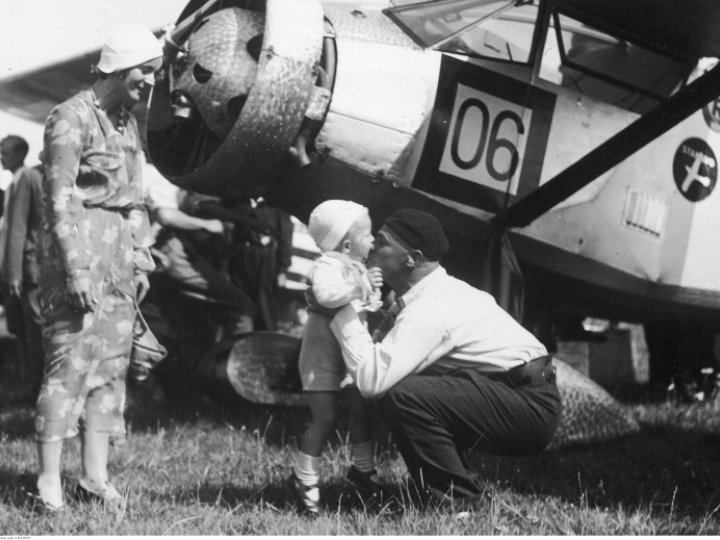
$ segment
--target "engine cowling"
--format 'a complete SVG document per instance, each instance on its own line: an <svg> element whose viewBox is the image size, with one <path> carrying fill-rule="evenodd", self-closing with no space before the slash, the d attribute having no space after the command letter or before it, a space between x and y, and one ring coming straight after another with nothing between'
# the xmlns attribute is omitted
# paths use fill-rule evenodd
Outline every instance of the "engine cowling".
<svg viewBox="0 0 720 540"><path fill-rule="evenodd" d="M256 74L265 18L262 13L232 7L220 10L206 17L191 34L187 44L188 53L176 58L169 73L171 96L177 114L177 101L182 97L189 99L211 131L222 141L227 137L238 119L252 87ZM252 47L253 41L260 41L257 47Z"/></svg>
<svg viewBox="0 0 720 540"><path fill-rule="evenodd" d="M320 66L323 44L323 10L318 0L269 0L255 10L246 10L225 1L222 8L206 12L195 25L187 38L177 44L179 51L166 63L165 76L157 82L149 105L147 129L147 140L150 157L157 169L173 183L185 189L210 195L223 196L248 194L255 186L265 183L302 158L303 123L308 115L316 121L323 116L322 105L329 103L329 90L322 87L325 74ZM184 19L199 7L200 2L190 1L180 19ZM294 163L287 158L295 155Z"/></svg>

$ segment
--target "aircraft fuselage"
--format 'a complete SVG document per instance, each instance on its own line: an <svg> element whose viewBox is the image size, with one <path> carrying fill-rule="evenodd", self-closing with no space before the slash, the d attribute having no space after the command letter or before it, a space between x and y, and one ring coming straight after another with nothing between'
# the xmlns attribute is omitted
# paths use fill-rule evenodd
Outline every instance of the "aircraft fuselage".
<svg viewBox="0 0 720 540"><path fill-rule="evenodd" d="M594 98L560 81L539 58L548 54L549 38L542 42L547 49L521 63L422 48L382 13L343 5L325 5L325 44L332 43L334 57L331 94L307 148L308 162L286 168L273 177L267 171L242 178L204 180L201 166L188 174L167 174L182 187L218 194L224 191L237 195L264 183L272 186L268 198L305 222L312 208L328 198L347 198L368 206L375 224L398 208L417 207L438 214L449 234L452 248L445 263L453 274L472 283L478 282L478 262L494 216L530 193L635 121L641 114ZM714 148L720 148L719 115L713 102L566 199L526 227L509 231L535 301L552 303L557 312L641 321L675 317L720 320L720 252L712 245L720 223L716 194L717 164ZM505 47L510 58L522 53L522 44L503 41L501 23L483 35L484 47ZM242 157L245 142L231 132L218 151L233 143Z"/></svg>

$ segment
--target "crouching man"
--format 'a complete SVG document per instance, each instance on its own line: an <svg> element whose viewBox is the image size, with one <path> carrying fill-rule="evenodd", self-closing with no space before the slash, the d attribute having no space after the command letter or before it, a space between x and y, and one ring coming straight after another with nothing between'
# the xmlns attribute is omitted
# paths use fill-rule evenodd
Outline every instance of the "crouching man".
<svg viewBox="0 0 720 540"><path fill-rule="evenodd" d="M345 306L335 314L330 327L341 345L346 367L364 396L379 398L382 412L413 480L414 490L424 503L439 503L471 508L484 490L480 482L465 460L464 452L472 450L501 455L523 455L541 451L550 441L558 426L561 404L551 360L542 344L496 304L492 296L448 275L439 261L449 248L442 226L433 215L405 208L387 218L376 237L369 264L382 270L384 281L395 291L397 315L394 326L381 342L375 343L351 306Z"/></svg>

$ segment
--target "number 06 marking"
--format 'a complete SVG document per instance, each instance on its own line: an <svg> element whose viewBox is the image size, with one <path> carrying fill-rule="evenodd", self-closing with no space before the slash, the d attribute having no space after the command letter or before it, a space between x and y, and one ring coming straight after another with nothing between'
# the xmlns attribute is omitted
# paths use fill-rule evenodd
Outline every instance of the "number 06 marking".
<svg viewBox="0 0 720 540"><path fill-rule="evenodd" d="M521 119L515 112L506 110L499 113L493 122L488 141L488 126L490 122L490 111L484 102L475 98L471 98L464 101L459 108L452 138L450 151L452 159L456 166L464 170L473 169L479 164L485 151L485 147L487 142L487 153L486 168L491 177L498 181L506 181L514 175L519 161L519 155L516 145L508 139L498 138L498 134L503 122L510 121L514 123L519 135L524 135L524 127ZM477 148L471 159L465 161L459 154L459 145L467 112L472 107L478 109L482 116L481 131ZM494 163L496 153L503 148L510 153L510 165L507 171L503 172L497 170Z"/></svg>

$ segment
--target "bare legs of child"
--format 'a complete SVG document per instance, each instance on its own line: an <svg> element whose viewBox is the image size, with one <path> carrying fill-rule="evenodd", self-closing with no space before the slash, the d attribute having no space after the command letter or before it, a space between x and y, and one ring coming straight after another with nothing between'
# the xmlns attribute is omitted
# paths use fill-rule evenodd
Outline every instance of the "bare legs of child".
<svg viewBox="0 0 720 540"><path fill-rule="evenodd" d="M300 510L317 515L320 509L319 474L322 452L336 425L341 396L341 392L306 392L306 400L311 411L311 422L304 435L300 447L300 451L294 468L293 487L302 505ZM372 403L361 396L356 388L346 389L343 393L351 415L349 429L352 465L348 477L357 484L359 479L371 478L374 483L378 481L374 460L374 447L371 422Z"/></svg>

